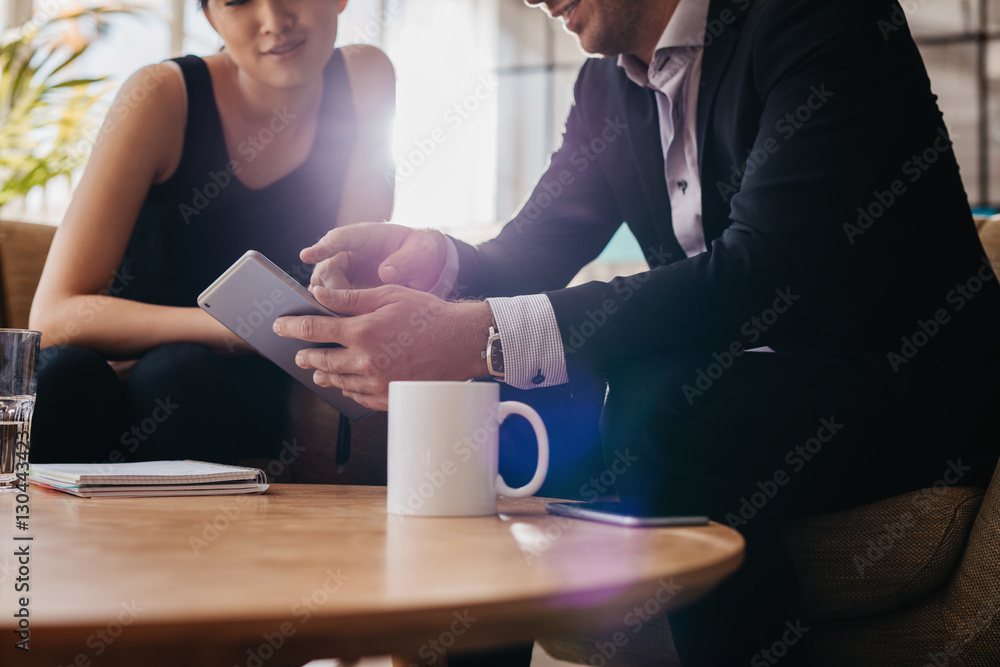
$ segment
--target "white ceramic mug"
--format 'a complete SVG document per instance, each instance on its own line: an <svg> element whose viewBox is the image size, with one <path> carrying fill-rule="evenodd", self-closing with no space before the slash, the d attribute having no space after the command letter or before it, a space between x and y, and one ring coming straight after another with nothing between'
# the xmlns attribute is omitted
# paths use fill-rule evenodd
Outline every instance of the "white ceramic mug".
<svg viewBox="0 0 1000 667"><path fill-rule="evenodd" d="M527 497L537 492L545 480L549 457L547 431L538 413L528 405L514 401L499 402L499 385L493 382L473 382L395 381L389 387L388 436L388 513L400 515L431 516L485 516L497 513L497 495L513 498ZM498 473L498 436L500 425L510 414L522 415L532 424L538 443L538 462L534 476L524 487L510 488Z"/></svg>

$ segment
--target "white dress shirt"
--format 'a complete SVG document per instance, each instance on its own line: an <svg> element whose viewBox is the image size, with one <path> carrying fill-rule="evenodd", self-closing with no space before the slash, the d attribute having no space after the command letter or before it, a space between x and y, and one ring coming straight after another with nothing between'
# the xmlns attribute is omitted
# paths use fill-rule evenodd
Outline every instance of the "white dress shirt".
<svg viewBox="0 0 1000 667"><path fill-rule="evenodd" d="M687 257L707 251L702 224L701 187L698 169L697 134L697 107L709 0L681 0L656 46L652 62L647 66L634 55L619 55L618 64L635 84L655 90L661 139L674 233ZM568 382L565 356L558 324L549 299L540 294L536 295L487 299L499 332L504 356L505 382L520 389L553 386ZM432 293L445 298L456 283L459 267L457 251L449 238L446 266Z"/></svg>

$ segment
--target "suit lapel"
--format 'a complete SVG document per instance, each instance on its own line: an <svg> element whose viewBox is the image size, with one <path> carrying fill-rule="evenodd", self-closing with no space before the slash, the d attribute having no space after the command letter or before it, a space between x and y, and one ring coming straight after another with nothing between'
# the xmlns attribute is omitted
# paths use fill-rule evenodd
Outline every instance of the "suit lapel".
<svg viewBox="0 0 1000 667"><path fill-rule="evenodd" d="M631 150L645 199L654 227L671 228L670 203L666 186L665 165L659 130L658 108L654 93L651 89L639 87L622 74L621 79L624 89L622 97L625 114L630 124L630 139L627 143Z"/></svg>
<svg viewBox="0 0 1000 667"><path fill-rule="evenodd" d="M621 73L618 79L623 90L618 98L622 101L624 115L629 119L631 140L627 142L636 166L643 193L654 227L661 229L672 229L671 208L666 182L665 163L659 129L659 117L655 94L652 90L638 86ZM699 172L702 181L703 215L706 195L711 189L705 187L703 166L706 132L722 78L735 50L745 14L730 0L711 0L708 17L709 25L722 25L722 29L717 36L707 31L705 51L703 56L697 115L697 133ZM729 19L736 18L725 23L720 16L725 11L730 12ZM670 238L675 245L677 240Z"/></svg>
<svg viewBox="0 0 1000 667"><path fill-rule="evenodd" d="M706 131L722 78L730 61L738 41L740 29L745 13L731 7L733 3L720 0L712 0L709 10L708 19L709 25L723 26L717 37L710 31L706 32L706 42L703 57L697 116L697 130L699 174L703 174L703 166ZM724 10L737 16L727 24L721 20L720 15ZM702 190L703 194L708 191L703 185Z"/></svg>

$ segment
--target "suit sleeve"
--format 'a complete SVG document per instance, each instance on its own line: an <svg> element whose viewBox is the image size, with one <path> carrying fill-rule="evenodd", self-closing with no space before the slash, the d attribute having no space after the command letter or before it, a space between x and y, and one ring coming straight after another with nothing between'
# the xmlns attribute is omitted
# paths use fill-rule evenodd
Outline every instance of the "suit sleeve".
<svg viewBox="0 0 1000 667"><path fill-rule="evenodd" d="M814 0L783 0L758 4L761 11L746 22L753 45L752 79L729 84L755 87L762 108L756 140L731 152L742 156L746 147L768 159L745 173L730 203L731 224L709 251L638 275L548 292L560 327L571 380L583 368L603 374L627 362L654 354L679 350L726 351L768 345L781 348L788 340L800 345L814 336L824 310L842 305L834 302L843 295L827 286L869 250L852 248L842 228L851 211L888 186L905 158L904 148L933 138L927 77L908 33L885 37L881 28L895 2L821 2ZM707 143L728 141L709 125ZM917 108L929 119L926 128L913 121ZM805 105L812 117L801 123L794 114ZM720 173L729 173L728 165L719 165Z"/></svg>
<svg viewBox="0 0 1000 667"><path fill-rule="evenodd" d="M496 238L476 247L457 241L460 268L455 292L457 296L484 296L501 297L532 294L565 287L581 268L597 257L623 222L614 197L601 169L587 149L591 141L582 105L575 103L569 115L561 146L552 156L544 174L516 216L507 223ZM575 92L579 95L584 74L577 81Z"/></svg>

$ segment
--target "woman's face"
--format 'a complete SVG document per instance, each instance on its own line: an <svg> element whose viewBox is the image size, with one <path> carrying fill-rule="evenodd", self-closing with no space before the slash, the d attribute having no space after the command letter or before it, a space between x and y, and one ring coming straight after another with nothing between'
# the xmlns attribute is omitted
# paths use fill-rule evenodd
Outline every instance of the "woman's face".
<svg viewBox="0 0 1000 667"><path fill-rule="evenodd" d="M226 51L239 68L259 82L275 88L291 88L305 84L321 75L334 50L339 14L346 6L347 0L209 0L205 9L206 17L225 43Z"/></svg>

